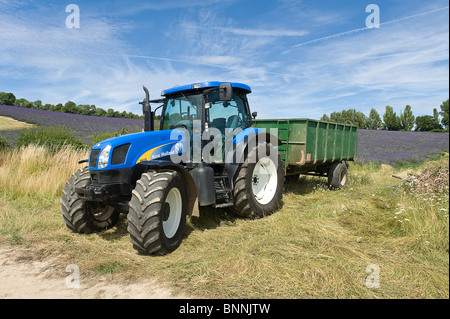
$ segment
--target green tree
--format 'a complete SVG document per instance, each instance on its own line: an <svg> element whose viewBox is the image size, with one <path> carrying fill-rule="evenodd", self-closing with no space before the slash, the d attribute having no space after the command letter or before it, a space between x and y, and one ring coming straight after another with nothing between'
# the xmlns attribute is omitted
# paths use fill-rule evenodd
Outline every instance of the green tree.
<svg viewBox="0 0 450 319"><path fill-rule="evenodd" d="M384 116L383 114L383 119L384 125L383 123L383 128L387 130L397 131L401 129L400 119L399 118L393 110L394 109L390 106L386 106L386 110Z"/></svg>
<svg viewBox="0 0 450 319"><path fill-rule="evenodd" d="M366 117L364 113L357 111L354 109L350 109L346 111L341 112L343 113L343 117L345 120L345 124L355 125L356 126L361 129L365 128L366 121Z"/></svg>
<svg viewBox="0 0 450 319"><path fill-rule="evenodd" d="M113 109L111 108L109 108L106 113L106 116L109 117L115 117L115 113Z"/></svg>
<svg viewBox="0 0 450 319"><path fill-rule="evenodd" d="M437 109L435 108L433 108L433 116L434 120L438 123L440 122L439 119L439 113Z"/></svg>
<svg viewBox="0 0 450 319"><path fill-rule="evenodd" d="M61 110L62 112L67 113L71 113L76 114L77 112L77 107L75 103L71 101L69 101L65 103Z"/></svg>
<svg viewBox="0 0 450 319"><path fill-rule="evenodd" d="M41 100L37 100L33 102L32 101L33 108L42 108L42 102Z"/></svg>
<svg viewBox="0 0 450 319"><path fill-rule="evenodd" d="M400 120L400 122L401 130L406 131L411 131L414 127L415 121L415 117L412 112L410 105L406 105L406 106L399 118Z"/></svg>
<svg viewBox="0 0 450 319"><path fill-rule="evenodd" d="M336 123L340 123L344 124L344 120L343 120L341 112L332 112L330 115L330 121Z"/></svg>
<svg viewBox="0 0 450 319"><path fill-rule="evenodd" d="M0 105L7 105L14 106L14 104L16 100L16 98L13 93L1 92L0 93Z"/></svg>
<svg viewBox="0 0 450 319"><path fill-rule="evenodd" d="M340 112L335 112L331 113L329 118L325 113L322 117L321 120L331 122L349 125L353 125L358 127L359 128L365 128L367 119L364 113L356 111L355 109L350 109L348 110L343 110Z"/></svg>
<svg viewBox="0 0 450 319"><path fill-rule="evenodd" d="M89 105L79 105L77 106L78 112L78 114L87 115L91 115L91 106Z"/></svg>
<svg viewBox="0 0 450 319"><path fill-rule="evenodd" d="M15 106L22 107L31 108L32 104L32 103L27 100L23 98L19 98L21 99L17 99L14 104Z"/></svg>
<svg viewBox="0 0 450 319"><path fill-rule="evenodd" d="M63 103L58 103L58 104L54 106L54 111L63 112L63 107L65 107L61 104Z"/></svg>
<svg viewBox="0 0 450 319"><path fill-rule="evenodd" d="M447 131L449 130L449 99L445 100L447 101L442 102L442 103L440 106L441 110L440 114L442 118L441 122Z"/></svg>
<svg viewBox="0 0 450 319"><path fill-rule="evenodd" d="M104 109L100 108L97 108L94 114L96 116L104 117L108 114L107 113Z"/></svg>
<svg viewBox="0 0 450 319"><path fill-rule="evenodd" d="M418 116L416 119L416 131L429 131L442 129L442 127L439 123L434 117L429 115L424 115L426 116Z"/></svg>
<svg viewBox="0 0 450 319"><path fill-rule="evenodd" d="M378 112L373 108L372 108L367 119L366 120L365 128L373 130L377 130L381 128L382 128L382 121L380 116Z"/></svg>

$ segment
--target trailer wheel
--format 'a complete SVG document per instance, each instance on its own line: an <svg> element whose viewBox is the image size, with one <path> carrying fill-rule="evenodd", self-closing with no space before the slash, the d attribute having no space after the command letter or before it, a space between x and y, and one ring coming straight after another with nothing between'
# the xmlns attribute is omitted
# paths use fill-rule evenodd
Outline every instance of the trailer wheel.
<svg viewBox="0 0 450 319"><path fill-rule="evenodd" d="M281 202L284 180L284 173L281 158L276 148L269 143L264 142L250 150L244 162L237 171L234 186L234 194L235 204L232 210L240 216L253 218L259 218L272 213L281 206Z"/></svg>
<svg viewBox="0 0 450 319"><path fill-rule="evenodd" d="M337 162L332 164L329 170L328 177L328 185L333 188L338 189L345 187L348 183L348 171L347 164L344 162Z"/></svg>
<svg viewBox="0 0 450 319"><path fill-rule="evenodd" d="M85 187L91 182L90 179L89 169L86 167L75 172L72 176L66 183L61 200L61 210L65 224L71 231L79 233L90 233L103 231L113 227L117 223L120 213L121 212L110 206L97 202L89 202L79 198L75 190L76 187Z"/></svg>
<svg viewBox="0 0 450 319"><path fill-rule="evenodd" d="M136 182L136 186L132 193L132 197L129 204L128 223L128 231L130 235L130 239L134 249L143 254L158 254L162 255L170 252L176 249L181 243L186 220L187 206L187 193L185 185L181 176L175 171L152 171L142 174L141 178Z"/></svg>

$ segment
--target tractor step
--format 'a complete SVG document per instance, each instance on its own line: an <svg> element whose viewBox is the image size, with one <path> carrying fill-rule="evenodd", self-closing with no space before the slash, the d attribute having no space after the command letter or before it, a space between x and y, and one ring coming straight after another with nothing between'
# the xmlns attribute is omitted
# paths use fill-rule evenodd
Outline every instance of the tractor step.
<svg viewBox="0 0 450 319"><path fill-rule="evenodd" d="M214 179L228 179L228 175L214 175Z"/></svg>
<svg viewBox="0 0 450 319"><path fill-rule="evenodd" d="M227 194L231 192L231 189L229 188L225 188L221 189L217 189L215 190L216 194Z"/></svg>
<svg viewBox="0 0 450 319"><path fill-rule="evenodd" d="M229 207L234 206L234 204L230 202L226 203L217 204L216 203L215 208L225 208Z"/></svg>

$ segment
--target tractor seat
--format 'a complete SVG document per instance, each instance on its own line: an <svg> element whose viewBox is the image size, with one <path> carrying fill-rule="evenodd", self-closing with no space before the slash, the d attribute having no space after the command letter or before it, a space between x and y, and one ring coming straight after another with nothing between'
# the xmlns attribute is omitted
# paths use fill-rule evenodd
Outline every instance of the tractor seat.
<svg viewBox="0 0 450 319"><path fill-rule="evenodd" d="M216 128L220 130L222 135L226 134L225 133L226 123L226 119L224 118L215 118L211 123L211 127L212 127Z"/></svg>

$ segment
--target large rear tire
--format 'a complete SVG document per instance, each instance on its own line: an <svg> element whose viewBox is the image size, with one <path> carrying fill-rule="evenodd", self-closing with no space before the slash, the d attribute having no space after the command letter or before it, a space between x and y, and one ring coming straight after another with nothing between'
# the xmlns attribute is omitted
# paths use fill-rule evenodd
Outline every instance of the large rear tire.
<svg viewBox="0 0 450 319"><path fill-rule="evenodd" d="M66 183L61 200L61 212L63 216L63 219L67 227L74 232L79 233L90 233L103 231L113 227L117 222L119 218L120 212L111 206L103 204L99 202L91 202L80 199L75 190L78 187L85 187L91 183L89 169L86 167L76 171Z"/></svg>
<svg viewBox="0 0 450 319"><path fill-rule="evenodd" d="M280 207L281 203L284 180L284 173L281 158L276 148L269 143L264 142L250 150L243 164L241 164L236 174L233 193L235 201L235 206L231 209L236 213L244 217L257 218L263 217L272 213Z"/></svg>
<svg viewBox="0 0 450 319"><path fill-rule="evenodd" d="M187 206L187 192L182 177L175 171L168 170L166 171L153 171L142 174L141 178L137 181L136 186L132 193L132 197L129 205L128 222L128 230L133 248L142 254L158 254L162 255L170 252L176 249L180 244L182 240L186 220Z"/></svg>

